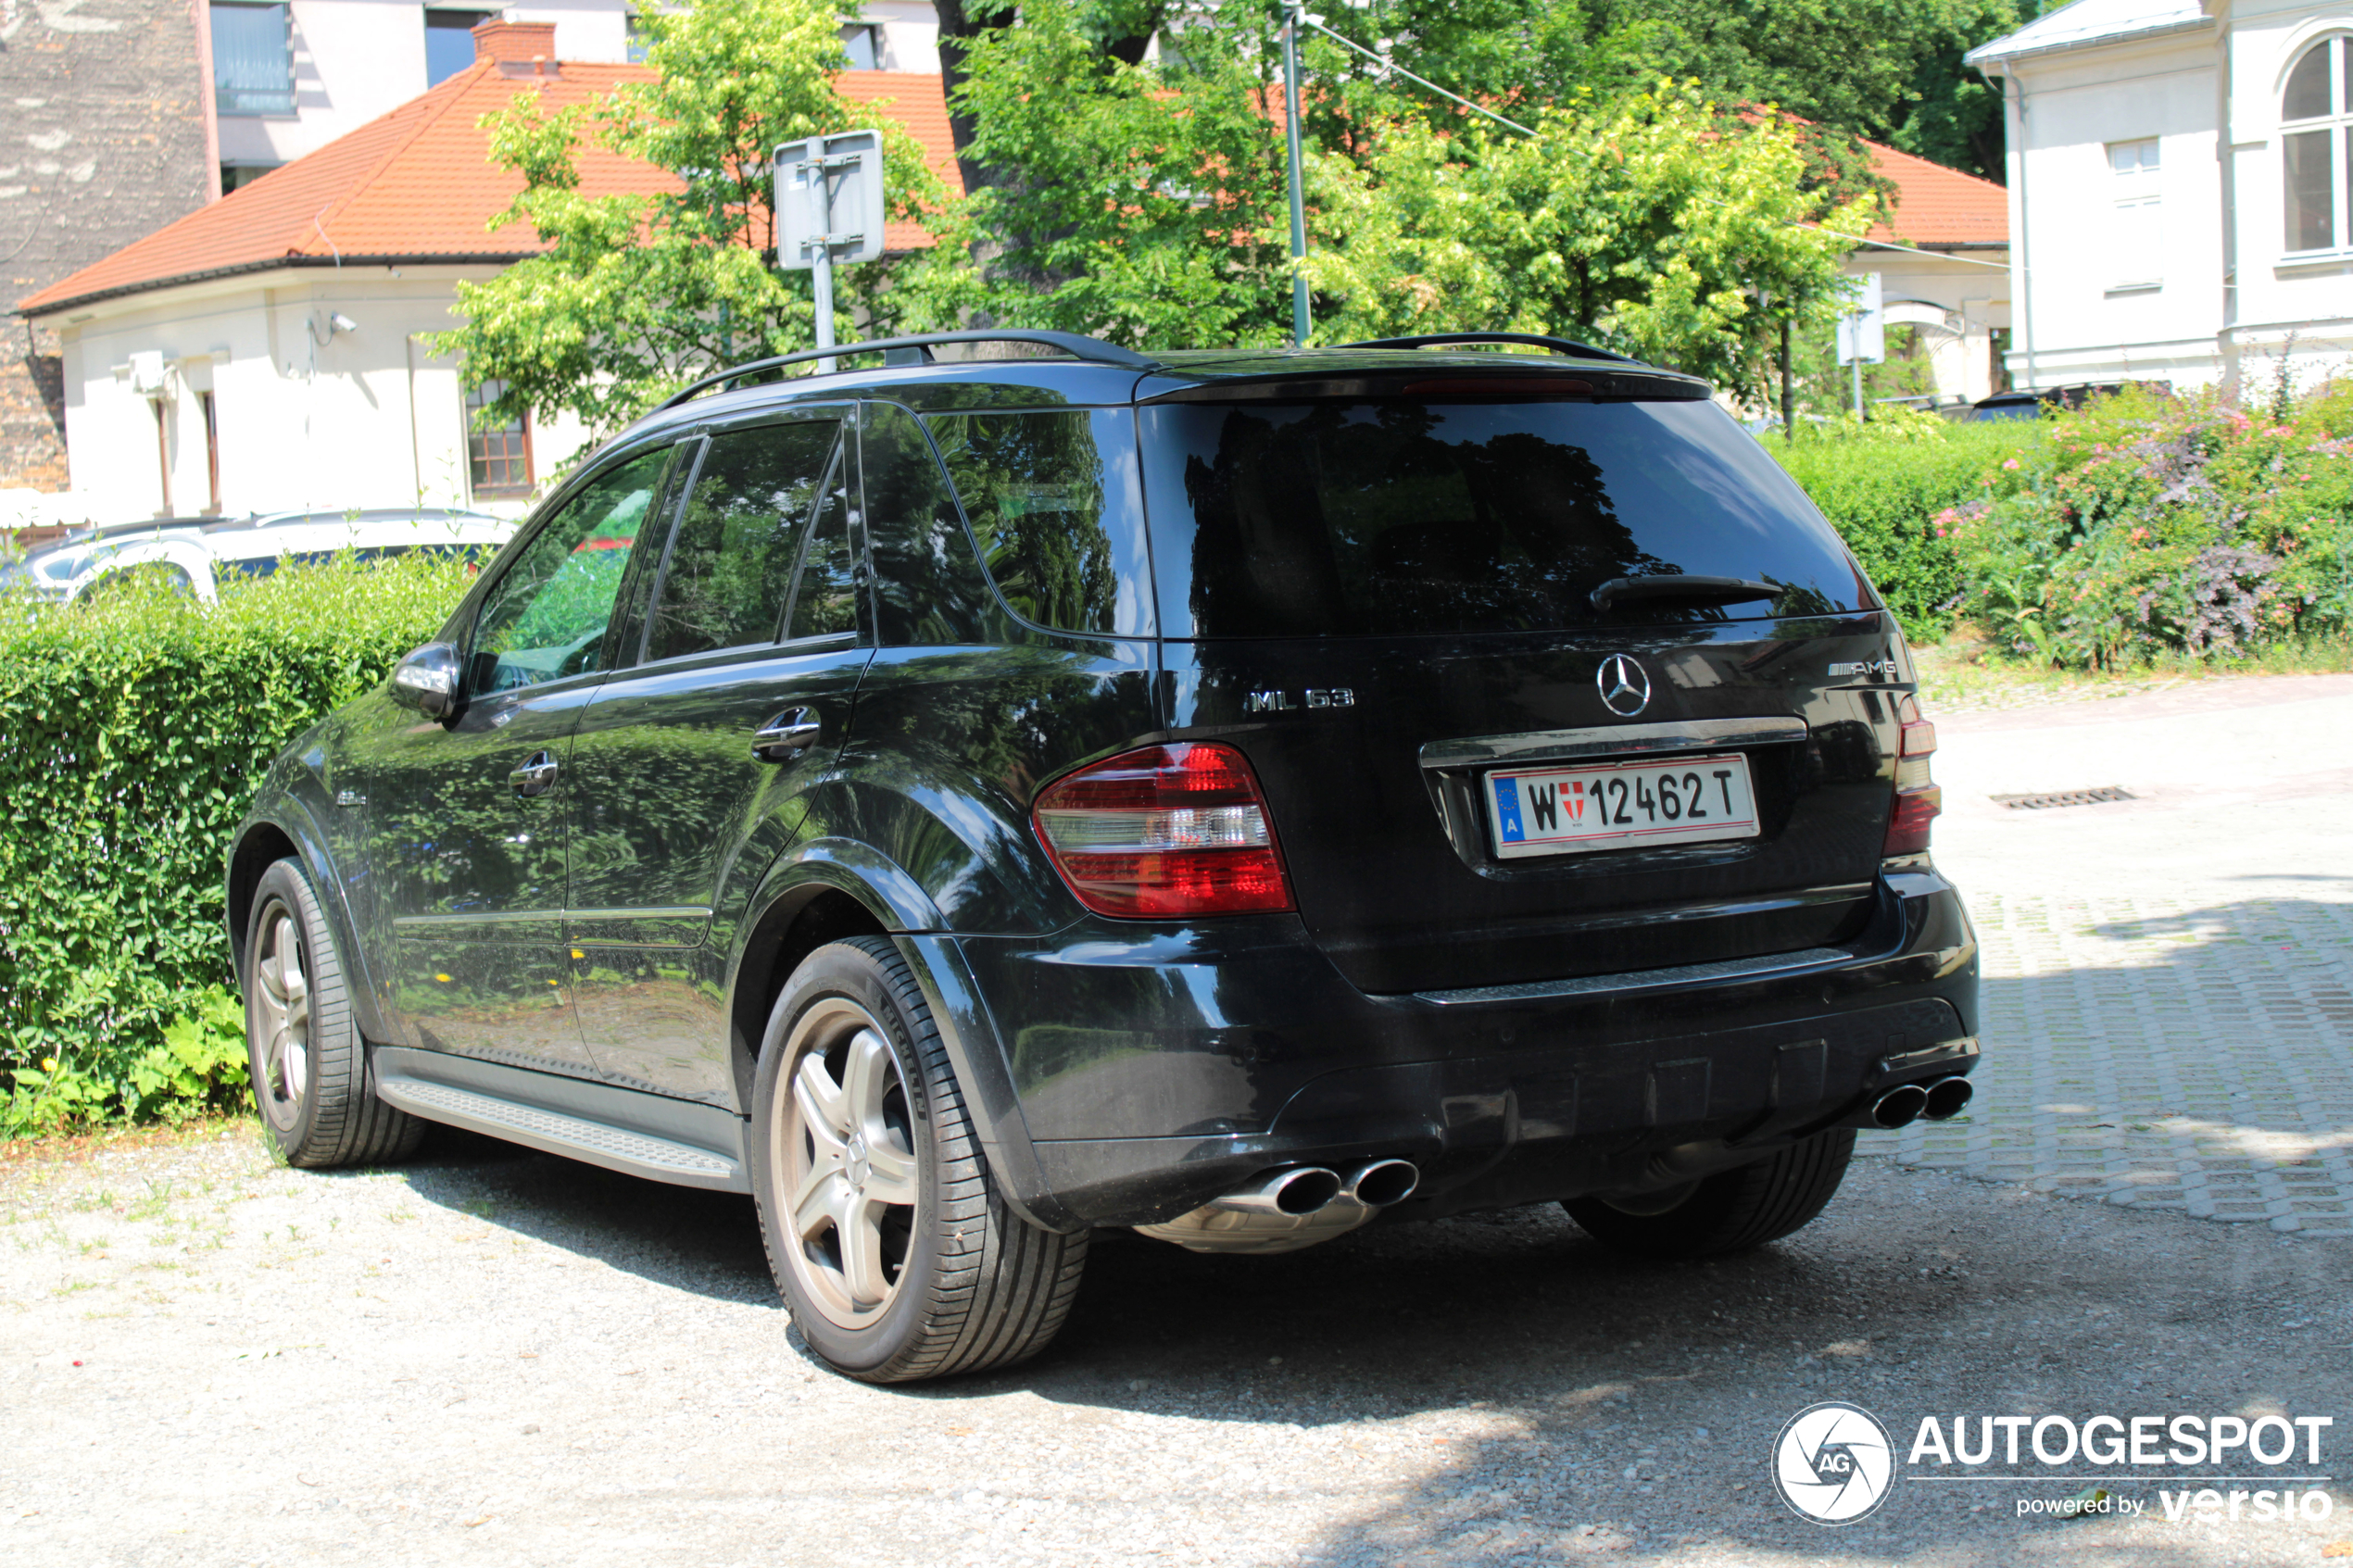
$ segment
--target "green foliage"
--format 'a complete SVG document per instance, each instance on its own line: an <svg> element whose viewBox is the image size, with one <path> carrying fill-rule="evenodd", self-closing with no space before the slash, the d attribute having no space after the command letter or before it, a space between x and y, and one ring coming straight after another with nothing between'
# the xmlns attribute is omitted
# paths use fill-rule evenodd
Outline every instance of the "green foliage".
<svg viewBox="0 0 2353 1568"><path fill-rule="evenodd" d="M1933 637L1958 617L1986 632L2004 653L2045 665L2095 670L2265 657L2287 646L2341 646L2353 632L2353 381L2335 381L2299 397L2283 389L2258 413L2232 408L2209 393L2179 398L2133 390L2033 421L1946 425L1925 415L1881 415L1866 425L1843 420L1805 429L1794 445L1771 435L1765 443L1840 530L1911 632Z"/></svg>
<svg viewBox="0 0 2353 1568"><path fill-rule="evenodd" d="M1931 416L1885 410L1865 424L1844 418L1821 426L1803 425L1794 444L1774 433L1764 444L1816 501L1859 558L1884 598L1914 635L1938 636L1951 621L1952 603L1962 588L1961 565L1950 537L1937 533L1934 516L1977 494L1983 474L2035 440L2035 426L2011 422L1952 424Z"/></svg>
<svg viewBox="0 0 2353 1568"><path fill-rule="evenodd" d="M0 602L0 774L7 804L0 820L0 1135L78 1122L180 1114L232 1091L243 1081L243 1010L220 986L229 961L222 910L223 851L272 758L325 712L383 677L398 656L436 632L471 579L469 564L415 554L377 564L284 565L271 577L230 583L217 608L144 585L64 612Z"/></svg>
<svg viewBox="0 0 2353 1568"><path fill-rule="evenodd" d="M2206 393L2181 399L2133 389L2045 421L2045 438L1981 478L1979 493L1934 520L1957 541L1964 563L1965 611L2018 653L2070 666L2110 669L2170 653L2207 659L2240 657L2284 640L2342 636L2353 623L2353 386L2334 382L2299 399L2283 390L2272 408L2250 414Z"/></svg>
<svg viewBox="0 0 2353 1568"><path fill-rule="evenodd" d="M1318 153L1309 178L1322 232L1305 270L1333 306L1318 333L1339 340L1432 331L1506 330L1588 336L1637 357L1701 374L1753 400L1766 396L1777 361L1780 320L1826 326L1840 309L1840 260L1876 211L1867 197L1825 211L1804 185L1806 161L1796 129L1773 116L1727 123L1694 92L1661 82L1654 90L1541 111L1532 139L1468 123L1445 135L1416 120L1392 120L1371 130L1365 159Z"/></svg>
<svg viewBox="0 0 2353 1568"><path fill-rule="evenodd" d="M950 325L969 287L946 192L900 123L842 97L832 78L848 65L837 6L815 0L698 0L677 10L649 7L640 19L657 81L623 86L604 103L544 113L536 93L487 118L494 160L523 176L524 189L490 227L526 222L550 248L483 282L458 285L462 328L435 336L436 351L462 356L469 385L501 380L506 390L479 416L484 423L572 412L598 436L617 431L683 383L723 365L815 345L811 273L778 269L771 159L778 143L878 123L885 134L888 217L921 221L944 240L943 248L837 270L835 331L841 341ZM675 187L657 194L583 194L580 158L585 151L645 163L674 176Z"/></svg>

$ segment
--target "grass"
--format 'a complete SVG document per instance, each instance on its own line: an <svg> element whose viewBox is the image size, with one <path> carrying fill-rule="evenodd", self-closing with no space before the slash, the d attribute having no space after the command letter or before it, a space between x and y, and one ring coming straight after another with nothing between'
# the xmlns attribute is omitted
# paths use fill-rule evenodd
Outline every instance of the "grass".
<svg viewBox="0 0 2353 1568"><path fill-rule="evenodd" d="M211 1113L182 1122L59 1129L55 1132L0 1140L0 1169L33 1164L82 1163L100 1153L163 1147L184 1147L245 1134L258 1135L260 1125L258 1117L249 1110L239 1113Z"/></svg>

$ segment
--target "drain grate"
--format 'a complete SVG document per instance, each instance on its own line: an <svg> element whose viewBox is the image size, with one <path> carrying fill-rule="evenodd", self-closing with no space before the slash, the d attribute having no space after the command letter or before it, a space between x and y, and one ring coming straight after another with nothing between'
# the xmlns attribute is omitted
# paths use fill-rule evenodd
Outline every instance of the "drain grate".
<svg viewBox="0 0 2353 1568"><path fill-rule="evenodd" d="M2043 809L2132 800L2137 797L2120 786L2100 787L2030 795L1995 795L1990 798L2006 808L2015 809Z"/></svg>

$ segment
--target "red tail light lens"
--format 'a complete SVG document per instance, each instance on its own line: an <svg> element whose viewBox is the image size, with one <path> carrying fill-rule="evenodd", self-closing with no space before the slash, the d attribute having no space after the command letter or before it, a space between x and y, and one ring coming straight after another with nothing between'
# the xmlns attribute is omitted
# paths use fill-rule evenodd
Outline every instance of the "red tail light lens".
<svg viewBox="0 0 2353 1568"><path fill-rule="evenodd" d="M1941 789L1932 783L1931 758L1936 747L1935 726L1921 716L1916 698L1906 694L1896 703L1899 732L1894 802L1883 845L1883 857L1916 855L1929 849L1933 819L1941 812Z"/></svg>
<svg viewBox="0 0 2353 1568"><path fill-rule="evenodd" d="M1055 782L1039 793L1033 810L1037 831L1053 863L1082 903L1098 913L1126 918L1159 918L1290 909L1293 902L1263 798L1244 758L1230 746L1211 743L1181 743L1136 750L1105 759Z"/></svg>

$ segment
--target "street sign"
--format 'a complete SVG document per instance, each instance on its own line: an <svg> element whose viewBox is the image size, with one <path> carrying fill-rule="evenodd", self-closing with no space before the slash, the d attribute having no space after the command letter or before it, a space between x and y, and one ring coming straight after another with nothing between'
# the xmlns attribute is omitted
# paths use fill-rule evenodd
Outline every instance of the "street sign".
<svg viewBox="0 0 2353 1568"><path fill-rule="evenodd" d="M1847 312L1838 323L1837 359L1843 366L1859 359L1875 363L1884 359L1884 334L1881 274L1867 273L1855 280L1860 290L1849 297Z"/></svg>
<svg viewBox="0 0 2353 1568"><path fill-rule="evenodd" d="M774 156L779 266L794 270L813 268L822 259L839 265L874 261L884 254L883 139L877 130L842 132L779 145Z"/></svg>

